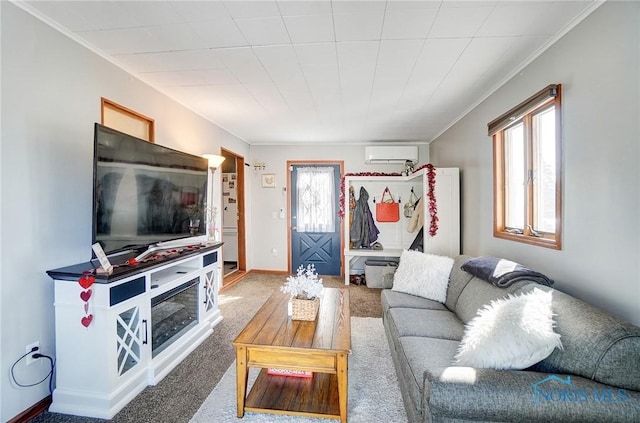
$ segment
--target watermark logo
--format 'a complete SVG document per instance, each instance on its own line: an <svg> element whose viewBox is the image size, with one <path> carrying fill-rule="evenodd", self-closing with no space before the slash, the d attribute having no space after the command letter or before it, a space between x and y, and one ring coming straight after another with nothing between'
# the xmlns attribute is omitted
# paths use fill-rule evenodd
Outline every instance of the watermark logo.
<svg viewBox="0 0 640 423"><path fill-rule="evenodd" d="M626 402L628 398L626 390L613 388L605 389L586 389L574 385L571 380L571 376L567 376L563 378L556 375L551 375L531 385L534 403L557 402L570 402L579 403L590 402L617 403Z"/></svg>

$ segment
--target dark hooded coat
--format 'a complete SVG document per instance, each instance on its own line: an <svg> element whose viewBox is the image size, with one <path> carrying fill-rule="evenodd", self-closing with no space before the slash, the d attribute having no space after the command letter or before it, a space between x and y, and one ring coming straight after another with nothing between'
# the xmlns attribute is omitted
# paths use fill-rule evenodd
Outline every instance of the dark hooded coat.
<svg viewBox="0 0 640 423"><path fill-rule="evenodd" d="M373 216L370 210L368 203L369 195L365 188L361 186L360 192L353 215L353 221L350 230L350 240L354 248L370 248L371 244L377 240L378 238L379 231L374 222Z"/></svg>

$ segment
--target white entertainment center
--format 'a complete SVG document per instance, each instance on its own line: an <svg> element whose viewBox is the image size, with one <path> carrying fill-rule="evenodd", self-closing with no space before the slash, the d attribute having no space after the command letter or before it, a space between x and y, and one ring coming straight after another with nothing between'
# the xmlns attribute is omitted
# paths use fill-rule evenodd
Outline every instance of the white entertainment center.
<svg viewBox="0 0 640 423"><path fill-rule="evenodd" d="M221 257L221 242L190 248L177 248L165 257L116 267L111 275L96 275L86 307L79 294L88 292L77 283L83 272L93 269L93 263L84 263L46 272L54 279L55 300L56 356L56 386L50 411L54 412L107 419L111 418L148 385L155 385L212 333L214 328L222 319L218 306L218 291L222 280ZM86 328L81 322L81 318L90 313L94 318Z"/></svg>
<svg viewBox="0 0 640 423"><path fill-rule="evenodd" d="M435 168L435 182L434 191L437 207L438 229L435 236L430 236L428 232L430 220L429 209L429 202L426 197L428 189L428 169L422 169L408 176L362 176L354 175L345 177L345 192L352 186L357 200L362 186L369 193L369 205L374 218L376 213L374 199L380 201L385 187L389 188L396 201L401 199L400 210L400 220L396 222L374 222L380 232L377 240L384 248L380 250L366 248L356 249L349 247L351 214L349 207L345 207L344 231L345 246L344 251L345 277L344 281L348 286L350 273L355 269L355 273L362 273L364 262L367 258L390 259L399 258L403 250L408 249L418 232L408 233L409 219L404 217L402 211L404 204L409 200L412 190L419 197L424 197L421 203L425 226L423 252L453 257L460 254L460 186L458 168Z"/></svg>

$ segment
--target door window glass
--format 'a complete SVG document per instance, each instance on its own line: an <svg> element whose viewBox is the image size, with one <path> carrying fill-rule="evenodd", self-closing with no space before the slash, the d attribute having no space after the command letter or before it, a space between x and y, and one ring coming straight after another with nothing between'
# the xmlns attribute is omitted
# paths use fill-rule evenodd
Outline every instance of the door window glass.
<svg viewBox="0 0 640 423"><path fill-rule="evenodd" d="M335 212L334 169L330 167L302 167L296 169L297 185L297 230L300 232L315 232L322 233L335 231Z"/></svg>

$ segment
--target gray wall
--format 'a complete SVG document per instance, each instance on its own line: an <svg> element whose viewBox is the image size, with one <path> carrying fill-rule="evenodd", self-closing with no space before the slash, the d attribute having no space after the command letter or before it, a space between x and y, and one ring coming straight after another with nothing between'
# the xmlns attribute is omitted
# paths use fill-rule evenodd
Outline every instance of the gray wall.
<svg viewBox="0 0 640 423"><path fill-rule="evenodd" d="M495 255L509 258L545 273L556 280L557 287L603 308L636 324L640 324L640 208L639 204L640 112L639 106L640 2L611 2L606 3L556 43L505 85L431 144L431 162L441 166L461 167L462 171L462 245L464 253L474 255ZM563 83L563 123L564 179L563 246L561 252L494 238L492 234L493 204L492 173L492 140L487 135L487 123L550 83Z"/></svg>
<svg viewBox="0 0 640 423"><path fill-rule="evenodd" d="M248 145L169 99L8 2L0 2L1 18L2 89L0 187L1 192L0 217L1 240L0 249L0 357L2 372L0 380L0 421L6 421L48 395L47 382L32 388L18 388L10 383L9 370L12 363L24 353L26 344L39 340L43 354L55 354L53 285L45 270L85 261L91 257L93 122L100 121L100 97L105 97L156 119L156 142L194 154L219 153L221 146L248 157ZM15 369L22 382L37 381L48 372L47 360L39 360L43 363Z"/></svg>

